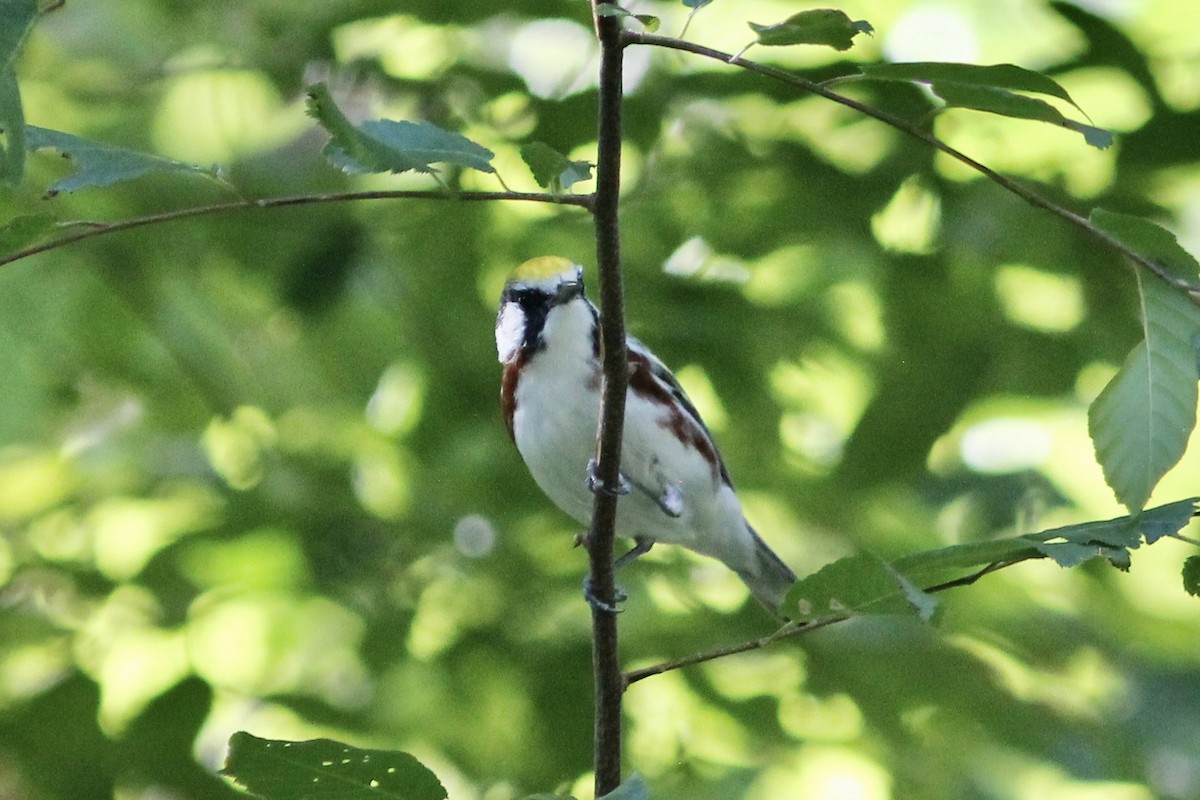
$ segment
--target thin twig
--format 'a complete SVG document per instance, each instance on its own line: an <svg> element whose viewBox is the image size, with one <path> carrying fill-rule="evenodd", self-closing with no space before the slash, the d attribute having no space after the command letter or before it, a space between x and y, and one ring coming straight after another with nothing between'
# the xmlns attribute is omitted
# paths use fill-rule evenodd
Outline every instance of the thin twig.
<svg viewBox="0 0 1200 800"><path fill-rule="evenodd" d="M624 677L626 687L638 681L660 674L732 655L764 648L780 640L821 629L851 619L852 615L837 615L814 620L789 622L768 636L691 655L627 672ZM1038 553L991 563L968 575L924 588L924 592L930 594L973 584L984 576L1033 558L1043 557Z"/></svg>
<svg viewBox="0 0 1200 800"><path fill-rule="evenodd" d="M595 696L594 743L595 797L602 797L621 785L621 706L624 683L619 660L614 581L613 548L617 506L616 488L621 484L620 455L628 374L620 258L620 236L618 206L621 164L623 52L619 17L593 16L601 49L599 78L596 188L593 205L601 310L601 338L603 382L596 477L602 490L597 492L587 545L590 565L590 588L594 598L609 608L592 607Z"/></svg>
<svg viewBox="0 0 1200 800"><path fill-rule="evenodd" d="M1200 302L1200 286L1178 276L1157 260L1149 258L1082 216L1054 202L1020 183L1001 174L945 143L916 124L843 95L828 88L829 81L817 83L779 69L743 59L734 55L680 39L626 30L623 37L629 44L654 46L688 52L752 71L793 87L822 97L882 122L921 141L984 175L1003 188L1029 203L1066 221L1124 256L1178 290L1184 292L1195 302Z"/></svg>
<svg viewBox="0 0 1200 800"><path fill-rule="evenodd" d="M550 203L591 209L594 198L589 194L579 195L501 191L497 192L476 191L452 193L444 191L400 190L329 193L244 200L186 208L108 223L81 221L63 222L60 227L82 227L82 230L10 253L0 257L1 266L86 239L141 227L191 218L248 210L286 207L322 203L385 199L415 199L461 201L524 201Z"/></svg>

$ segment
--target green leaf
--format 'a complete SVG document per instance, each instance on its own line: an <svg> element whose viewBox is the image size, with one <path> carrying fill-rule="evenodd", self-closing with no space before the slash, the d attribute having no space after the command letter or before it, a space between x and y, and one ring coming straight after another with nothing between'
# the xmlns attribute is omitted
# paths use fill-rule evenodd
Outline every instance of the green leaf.
<svg viewBox="0 0 1200 800"><path fill-rule="evenodd" d="M373 120L355 126L338 109L324 83L308 87L308 111L333 137L324 150L325 157L337 167L347 172L370 173L415 171L434 174L433 163L452 164L488 173L496 172L490 163L494 153L459 134L447 131L427 122L414 123L405 121Z"/></svg>
<svg viewBox="0 0 1200 800"><path fill-rule="evenodd" d="M931 619L936 609L936 600L918 588L893 567L872 554L861 553L840 559L798 581L789 591L782 607L784 615L796 620L814 620L835 616L904 615L918 616L925 621Z"/></svg>
<svg viewBox="0 0 1200 800"><path fill-rule="evenodd" d="M112 146L58 131L26 125L26 142L29 150L51 149L70 160L76 172L51 185L46 194L52 196L62 192L72 192L83 188L100 187L134 179L153 173L176 173L201 174L214 178L218 172L214 169Z"/></svg>
<svg viewBox="0 0 1200 800"><path fill-rule="evenodd" d="M1064 88L1048 76L1010 64L990 65L977 65L957 63L925 62L862 65L859 70L865 75L874 79L948 85L969 86L1044 94L1064 100L1083 112Z"/></svg>
<svg viewBox="0 0 1200 800"><path fill-rule="evenodd" d="M1191 556L1184 560L1182 571L1182 577L1184 590L1191 596L1200 597L1200 556Z"/></svg>
<svg viewBox="0 0 1200 800"><path fill-rule="evenodd" d="M222 774L230 777L249 792L267 800L444 800L448 795L435 775L412 756L404 752L360 749L327 739L295 742L262 739L239 731L230 740L229 754Z"/></svg>
<svg viewBox="0 0 1200 800"><path fill-rule="evenodd" d="M1087 143L1100 149L1111 146L1113 139L1110 132L1069 119L1051 105L1041 100L990 87L968 86L950 83L935 82L931 86L932 91L953 107L972 109L1015 118L1046 122L1081 133Z"/></svg>
<svg viewBox="0 0 1200 800"><path fill-rule="evenodd" d="M57 221L54 216L47 214L18 215L0 227L0 253L10 253L24 248L44 237L55 229Z"/></svg>
<svg viewBox="0 0 1200 800"><path fill-rule="evenodd" d="M15 186L21 182L24 171L26 144L24 116L16 75L11 68L2 68L0 72L0 126L4 133L4 141L0 155L0 183L10 186Z"/></svg>
<svg viewBox="0 0 1200 800"><path fill-rule="evenodd" d="M924 83L929 84L932 91L950 106L982 111L1011 117L1051 123L1082 134L1089 145L1102 149L1112 146L1113 138L1111 132L1066 118L1059 110L1044 101L1014 93L1029 92L1051 96L1065 101L1083 113L1079 106L1062 86L1045 75L1010 64L989 65L925 62L869 65L860 67L861 73L872 79Z"/></svg>
<svg viewBox="0 0 1200 800"><path fill-rule="evenodd" d="M1144 340L1136 346L1118 372L1089 408L1089 431L1106 480L1120 501L1135 514L1140 512L1160 478L1180 460L1196 421L1198 369L1195 344L1200 338L1200 310L1185 294L1139 269L1135 273L1140 295ZM1174 273L1194 280L1200 267L1168 231L1146 220L1096 209L1091 216L1092 222Z"/></svg>
<svg viewBox="0 0 1200 800"><path fill-rule="evenodd" d="M569 190L575 183L591 179L592 163L585 161L573 161L542 142L532 142L521 146L520 155L530 169L538 185L555 193Z"/></svg>
<svg viewBox="0 0 1200 800"><path fill-rule="evenodd" d="M747 23L758 36L756 43L768 46L784 46L800 44L826 45L843 52L853 46L853 37L860 33L872 34L874 28L864 20L852 21L843 11L832 9L814 9L794 14L783 22L771 25L760 25L752 22Z"/></svg>
<svg viewBox="0 0 1200 800"><path fill-rule="evenodd" d="M599 16L615 16L620 17L628 16L632 13L615 3L610 3L606 2L595 5L595 13Z"/></svg>
<svg viewBox="0 0 1200 800"><path fill-rule="evenodd" d="M633 773L617 788L601 797L600 800L649 800L649 791L643 779L637 773Z"/></svg>
<svg viewBox="0 0 1200 800"><path fill-rule="evenodd" d="M0 154L0 183L10 186L18 185L23 175L26 147L25 140L25 120L14 63L27 36L37 18L38 10L36 0L0 0L0 128L6 136Z"/></svg>
<svg viewBox="0 0 1200 800"><path fill-rule="evenodd" d="M696 10L710 4L714 0L682 0L683 5Z"/></svg>
<svg viewBox="0 0 1200 800"><path fill-rule="evenodd" d="M0 68L7 69L11 68L27 36L37 19L38 11L36 0L0 0Z"/></svg>

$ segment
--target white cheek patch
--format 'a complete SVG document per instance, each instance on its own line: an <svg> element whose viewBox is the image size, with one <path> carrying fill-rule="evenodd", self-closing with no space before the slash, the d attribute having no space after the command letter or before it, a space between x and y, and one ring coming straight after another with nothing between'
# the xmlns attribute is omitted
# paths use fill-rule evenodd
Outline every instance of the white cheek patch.
<svg viewBox="0 0 1200 800"><path fill-rule="evenodd" d="M507 363L515 356L524 339L525 325L525 315L518 303L508 302L502 307L497 324L495 333L498 356L500 363Z"/></svg>

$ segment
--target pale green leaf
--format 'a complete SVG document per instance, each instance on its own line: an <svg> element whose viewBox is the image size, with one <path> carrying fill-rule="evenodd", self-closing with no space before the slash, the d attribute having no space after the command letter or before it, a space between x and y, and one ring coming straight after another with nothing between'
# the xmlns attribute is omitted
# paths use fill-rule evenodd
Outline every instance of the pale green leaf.
<svg viewBox="0 0 1200 800"><path fill-rule="evenodd" d="M452 164L488 173L496 172L490 163L494 153L459 134L444 130L430 123L386 120L371 120L356 126L347 119L337 107L324 84L316 84L308 88L308 112L333 136L324 151L329 161L343 171L372 173L387 172L399 173L409 171L432 173L434 163Z"/></svg>
<svg viewBox="0 0 1200 800"><path fill-rule="evenodd" d="M918 616L927 620L931 618L936 607L936 601L918 588L894 568L872 554L860 553L836 561L797 581L789 591L781 609L784 615L794 620L813 620L839 616L896 615Z"/></svg>
<svg viewBox="0 0 1200 800"><path fill-rule="evenodd" d="M63 192L72 192L84 188L101 187L135 179L154 173L174 173L197 174L213 177L218 172L214 169L104 144L58 131L26 125L26 143L29 150L51 149L69 160L76 171L52 185L47 192L48 197Z"/></svg>
<svg viewBox="0 0 1200 800"><path fill-rule="evenodd" d="M240 731L231 737L228 757L222 773L253 794L265 800L443 800L448 796L437 777L414 757L404 752L360 749L327 739L293 742L262 739Z"/></svg>
<svg viewBox="0 0 1200 800"><path fill-rule="evenodd" d="M1200 336L1200 310L1185 294L1140 269L1135 273L1140 297L1144 337L1089 409L1089 430L1106 480L1120 501L1135 514L1141 510L1160 478L1181 459L1196 419L1198 373L1195 343ZM1199 270L1194 259L1181 248L1171 233L1143 219L1097 210L1091 216L1093 222L1144 255L1163 264L1171 272L1193 279Z"/></svg>
<svg viewBox="0 0 1200 800"><path fill-rule="evenodd" d="M753 22L747 23L758 36L756 43L766 46L786 46L800 44L825 45L840 51L852 48L854 37L860 33L873 34L873 27L864 20L851 20L844 12L834 9L814 9L797 13L780 23L769 25L761 25Z"/></svg>

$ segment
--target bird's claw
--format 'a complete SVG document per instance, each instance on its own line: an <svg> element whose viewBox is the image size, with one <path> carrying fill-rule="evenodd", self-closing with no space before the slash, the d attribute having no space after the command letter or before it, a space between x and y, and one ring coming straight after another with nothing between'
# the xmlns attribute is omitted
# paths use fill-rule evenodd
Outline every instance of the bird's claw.
<svg viewBox="0 0 1200 800"><path fill-rule="evenodd" d="M621 613L623 610L616 605L607 603L597 597L593 590L591 576L589 575L584 578L583 585L583 594L589 605L599 611L614 614ZM628 597L627 593L618 586L614 586L614 597L615 603L623 603Z"/></svg>
<svg viewBox="0 0 1200 800"><path fill-rule="evenodd" d="M616 497L627 495L631 492L630 483L622 473L618 473L618 484L615 488L609 486L598 476L598 462L594 459L590 459L587 466L585 483L590 492L597 494L604 494Z"/></svg>

